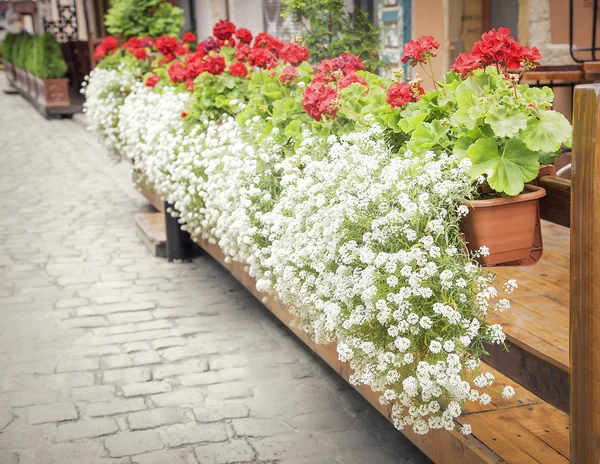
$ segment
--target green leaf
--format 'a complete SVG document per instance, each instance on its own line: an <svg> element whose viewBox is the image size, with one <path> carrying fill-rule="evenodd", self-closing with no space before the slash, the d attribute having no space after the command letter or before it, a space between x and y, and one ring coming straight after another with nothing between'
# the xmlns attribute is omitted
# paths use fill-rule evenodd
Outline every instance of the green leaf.
<svg viewBox="0 0 600 464"><path fill-rule="evenodd" d="M402 120L401 118L399 123L401 128L403 132L408 133L412 132L416 129L426 120L429 115L428 110L423 112L418 112L409 117L404 117Z"/></svg>
<svg viewBox="0 0 600 464"><path fill-rule="evenodd" d="M473 143L471 139L468 137L460 137L456 142L453 149L453 154L458 156L462 159L466 156L466 152L469 146Z"/></svg>
<svg viewBox="0 0 600 464"><path fill-rule="evenodd" d="M479 139L467 149L466 155L473 162L470 173L473 178L485 173L489 184L495 191L513 196L522 192L525 183L534 179L539 171L538 154L528 149L520 139L515 138L508 141L505 145L500 155L497 144L493 139Z"/></svg>
<svg viewBox="0 0 600 464"><path fill-rule="evenodd" d="M431 123L421 123L412 134L411 138L407 145L408 148L414 153L422 153L428 150L433 150L441 148L445 148L448 143L448 138L445 134L449 131L447 126L442 126L440 122L436 120Z"/></svg>
<svg viewBox="0 0 600 464"><path fill-rule="evenodd" d="M521 137L529 149L533 151L550 152L554 152L560 149L561 145L570 143L572 132L571 126L567 119L561 114L555 111L537 111L537 117L530 117L527 124L527 128L523 132Z"/></svg>
<svg viewBox="0 0 600 464"><path fill-rule="evenodd" d="M519 132L527 127L527 116L522 112L518 111L509 111L508 114L506 109L502 107L497 107L485 117L485 122L490 125L496 136L501 137L506 137L508 138L515 137Z"/></svg>

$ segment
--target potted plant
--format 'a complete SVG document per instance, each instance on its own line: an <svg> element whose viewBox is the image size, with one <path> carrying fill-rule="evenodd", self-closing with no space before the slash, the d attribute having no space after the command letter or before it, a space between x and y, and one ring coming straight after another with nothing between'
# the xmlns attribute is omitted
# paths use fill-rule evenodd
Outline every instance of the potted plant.
<svg viewBox="0 0 600 464"><path fill-rule="evenodd" d="M15 80L14 65L13 67L14 53L15 45L17 44L18 36L14 34L11 33L7 34L3 43L3 61L7 78L10 84L14 85Z"/></svg>
<svg viewBox="0 0 600 464"><path fill-rule="evenodd" d="M398 123L402 131L411 135L405 146L414 152L452 152L471 161L471 175L479 184L477 196L465 201L465 216L461 225L470 250L475 252L483 246L487 247L479 259L482 264L491 265L526 260L533 245L534 232L539 225L538 200L546 194L543 188L527 184L538 177L541 166L551 164L560 154L561 146L571 143L571 126L563 115L552 110L553 92L548 88L533 88L518 82L522 71L538 66L541 56L537 48L523 46L517 43L505 27L484 33L470 53L461 53L449 72L438 82L430 72L430 61L439 45L432 37L424 37L406 44L403 61L422 68L433 80L435 89L424 94L418 101L407 104Z"/></svg>
<svg viewBox="0 0 600 464"><path fill-rule="evenodd" d="M63 57L61 49L55 37L51 33L47 32L39 38L39 44L35 68L37 92L38 96L37 99L39 103L47 107L59 107L70 106L70 101L68 85L68 80L64 77L67 71L67 66Z"/></svg>

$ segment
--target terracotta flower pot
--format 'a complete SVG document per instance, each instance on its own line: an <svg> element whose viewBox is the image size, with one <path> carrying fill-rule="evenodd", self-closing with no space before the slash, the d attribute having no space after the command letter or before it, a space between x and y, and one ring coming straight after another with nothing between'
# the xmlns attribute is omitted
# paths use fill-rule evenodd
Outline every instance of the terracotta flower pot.
<svg viewBox="0 0 600 464"><path fill-rule="evenodd" d="M479 259L481 264L489 266L512 262L520 262L528 258L534 245L534 238L536 230L539 226L539 213L538 200L547 194L543 188L532 185L525 185L526 193L511 197L469 201L464 203L470 208L469 214L461 221L461 230L465 235L469 250L476 251L485 246L489 247L490 254Z"/></svg>

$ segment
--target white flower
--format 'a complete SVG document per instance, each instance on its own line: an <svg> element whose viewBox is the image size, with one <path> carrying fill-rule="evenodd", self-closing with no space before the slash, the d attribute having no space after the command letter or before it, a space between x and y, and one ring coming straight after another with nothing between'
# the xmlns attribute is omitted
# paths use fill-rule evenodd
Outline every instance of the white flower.
<svg viewBox="0 0 600 464"><path fill-rule="evenodd" d="M442 349L442 345L439 341L435 340L433 340L430 342L429 349L430 351L435 354L440 353Z"/></svg>
<svg viewBox="0 0 600 464"><path fill-rule="evenodd" d="M511 398L514 396L515 392L514 388L511 386L505 386L502 392L502 396L505 398Z"/></svg>

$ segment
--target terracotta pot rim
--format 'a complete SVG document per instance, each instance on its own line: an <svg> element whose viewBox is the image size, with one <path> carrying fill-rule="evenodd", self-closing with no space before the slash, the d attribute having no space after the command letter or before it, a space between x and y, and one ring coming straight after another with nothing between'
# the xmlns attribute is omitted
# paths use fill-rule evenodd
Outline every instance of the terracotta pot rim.
<svg viewBox="0 0 600 464"><path fill-rule="evenodd" d="M474 208L482 208L498 206L523 202L537 200L545 196L546 192L544 188L526 183L525 188L528 192L520 194L516 196L478 200L465 200L464 203L468 206Z"/></svg>

